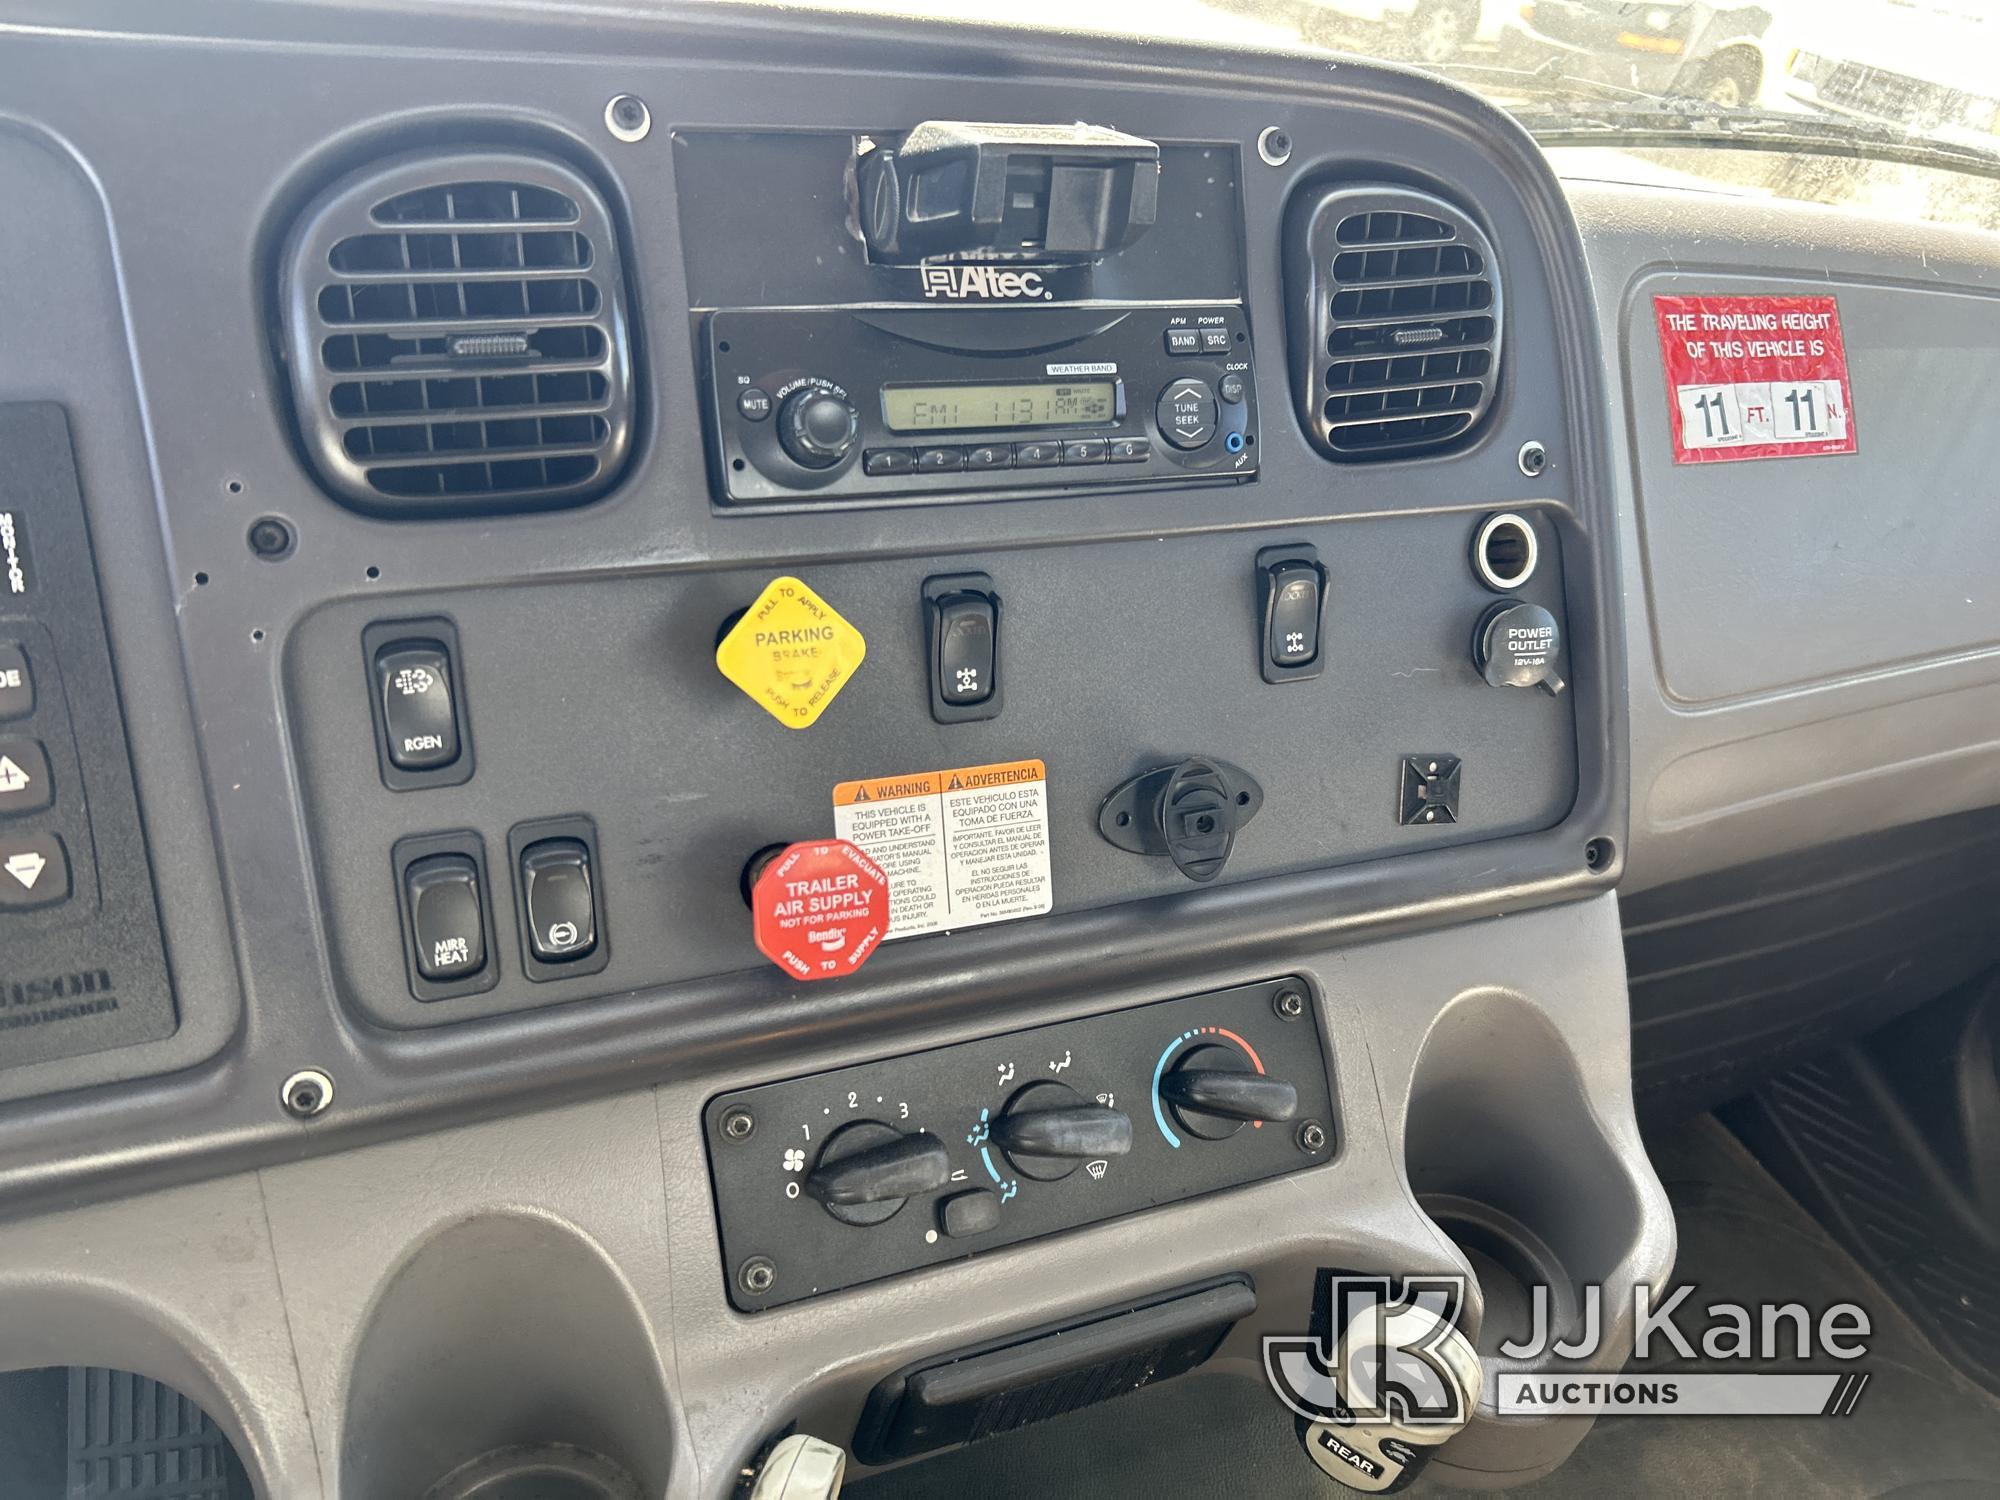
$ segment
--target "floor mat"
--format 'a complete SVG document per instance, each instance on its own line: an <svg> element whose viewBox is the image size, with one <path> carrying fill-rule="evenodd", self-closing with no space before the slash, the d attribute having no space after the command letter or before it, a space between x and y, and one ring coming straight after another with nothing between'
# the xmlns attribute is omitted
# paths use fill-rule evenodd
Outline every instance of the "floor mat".
<svg viewBox="0 0 2000 1500"><path fill-rule="evenodd" d="M1537 1500L1596 1500L1609 1495L1794 1497L1810 1495L1935 1500L2000 1495L2000 1404L1953 1371L1865 1274L1712 1116L1704 1116L1648 1143L1674 1204L1681 1239L1675 1280L1699 1286L1689 1303L1799 1301L1815 1309L1846 1300L1868 1309L1874 1327L1862 1365L1873 1377L1852 1417L1842 1418L1602 1418L1569 1461L1551 1477L1508 1492ZM1350 1493L1317 1475L1297 1448L1290 1418L1267 1392L1247 1380L1195 1376L850 1486L850 1500L1016 1500L1016 1496L1110 1500L1171 1495L1190 1500L1325 1500ZM1405 1494L1436 1497L1457 1492L1422 1479ZM1655 1358L1647 1368L1668 1371L1681 1363Z"/></svg>
<svg viewBox="0 0 2000 1500"><path fill-rule="evenodd" d="M250 1500L251 1487L225 1435L197 1404L170 1387L128 1372L76 1367L0 1373L0 1500Z"/></svg>

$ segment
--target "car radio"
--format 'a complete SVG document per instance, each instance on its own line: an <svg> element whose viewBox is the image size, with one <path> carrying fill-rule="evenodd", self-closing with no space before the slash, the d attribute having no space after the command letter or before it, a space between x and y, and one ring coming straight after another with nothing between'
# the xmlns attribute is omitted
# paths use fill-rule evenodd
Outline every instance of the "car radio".
<svg viewBox="0 0 2000 1500"><path fill-rule="evenodd" d="M988 497L996 493L1246 479L1256 472L1257 421L1249 329L1241 304L1072 304L1053 306L1016 302L1003 306L883 306L718 310L707 318L705 350L717 496L733 505ZM1041 272L1006 268L1007 285L975 290L1035 297Z"/></svg>

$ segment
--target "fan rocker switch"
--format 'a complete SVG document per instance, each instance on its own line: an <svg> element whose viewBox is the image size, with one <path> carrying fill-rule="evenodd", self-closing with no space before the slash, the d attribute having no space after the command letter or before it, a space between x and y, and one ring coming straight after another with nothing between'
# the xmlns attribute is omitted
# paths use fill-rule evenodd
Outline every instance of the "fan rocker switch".
<svg viewBox="0 0 2000 1500"><path fill-rule="evenodd" d="M1001 711L999 640L1000 603L990 577L982 572L934 577L925 581L922 590L927 626L931 713L939 724L995 719Z"/></svg>

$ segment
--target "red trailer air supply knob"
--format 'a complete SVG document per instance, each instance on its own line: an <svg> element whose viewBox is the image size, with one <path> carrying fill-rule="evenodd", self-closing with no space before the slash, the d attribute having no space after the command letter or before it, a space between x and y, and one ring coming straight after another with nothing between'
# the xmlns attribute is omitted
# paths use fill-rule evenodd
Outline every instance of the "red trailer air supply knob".
<svg viewBox="0 0 2000 1500"><path fill-rule="evenodd" d="M840 838L793 843L768 861L751 888L754 941L761 952L793 978L806 981L836 978L856 971L880 944L889 924L889 880L881 868L856 846Z"/></svg>

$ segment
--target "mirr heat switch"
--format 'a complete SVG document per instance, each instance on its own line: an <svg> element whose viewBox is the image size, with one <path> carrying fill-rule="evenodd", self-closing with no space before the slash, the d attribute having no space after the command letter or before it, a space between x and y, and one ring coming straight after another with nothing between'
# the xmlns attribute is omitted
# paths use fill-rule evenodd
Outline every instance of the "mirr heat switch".
<svg viewBox="0 0 2000 1500"><path fill-rule="evenodd" d="M926 580L923 586L929 648L931 709L934 719L942 724L995 718L1001 710L998 632L999 602L989 575L981 574L944 575Z"/></svg>
<svg viewBox="0 0 2000 1500"><path fill-rule="evenodd" d="M1266 681L1274 683L1317 677L1321 671L1321 630L1326 575L1313 546L1299 545L1261 549L1256 560L1261 596L1263 626L1261 673Z"/></svg>
<svg viewBox="0 0 2000 1500"><path fill-rule="evenodd" d="M450 983L477 975L486 965L486 943L478 865L468 855L445 853L416 860L405 869L404 880L415 968L422 979L432 983Z"/></svg>

